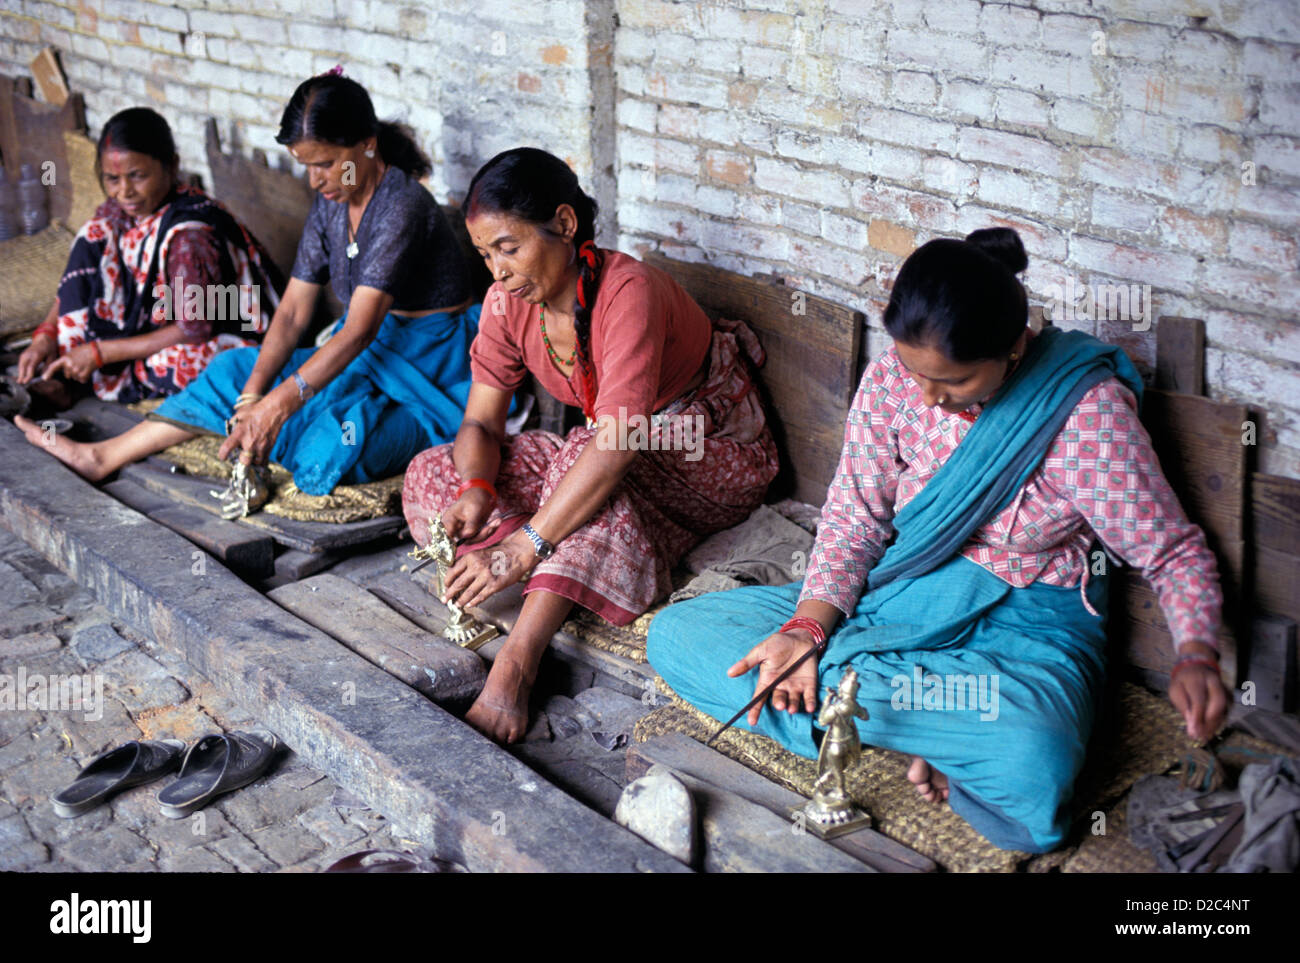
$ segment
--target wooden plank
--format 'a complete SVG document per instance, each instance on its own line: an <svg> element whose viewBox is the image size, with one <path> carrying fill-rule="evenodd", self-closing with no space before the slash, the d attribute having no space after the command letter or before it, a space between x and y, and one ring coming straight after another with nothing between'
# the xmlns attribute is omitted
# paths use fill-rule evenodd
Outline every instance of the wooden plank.
<svg viewBox="0 0 1300 963"><path fill-rule="evenodd" d="M1110 637L1127 662L1133 666L1167 676L1172 668L1174 657L1173 638L1155 592L1135 570L1125 569L1118 576L1117 601L1109 627ZM1229 687L1235 687L1238 674L1238 642L1233 630L1225 623L1217 637L1224 680Z"/></svg>
<svg viewBox="0 0 1300 963"><path fill-rule="evenodd" d="M1260 547L1256 549L1255 572L1255 598L1259 609L1289 618L1300 623L1300 556Z"/></svg>
<svg viewBox="0 0 1300 963"><path fill-rule="evenodd" d="M863 313L787 287L770 278L748 278L709 265L680 262L652 253L645 261L670 273L711 316L744 320L756 333L768 356L758 376L774 437L782 453L782 473L769 491L772 498L788 495L816 505L823 502L841 452L845 419L857 384L856 369L864 319Z"/></svg>
<svg viewBox="0 0 1300 963"><path fill-rule="evenodd" d="M406 524L401 516L389 516L343 524L315 523L282 518L263 512L257 512L235 522L265 532L282 545L307 552L320 552L370 543L396 533ZM132 480L150 490L164 495L181 504L194 506L214 515L220 516L220 504L210 493L224 487L224 481L172 472L170 466L158 459L150 459L121 468L120 476Z"/></svg>
<svg viewBox="0 0 1300 963"><path fill-rule="evenodd" d="M561 631L554 636L547 650L548 659L561 664L577 680L598 678L599 683L636 698L659 699L654 681L657 675L650 667L592 647ZM389 605L416 624L436 633L441 632L448 618L446 608L431 590L432 582L423 571L413 577L407 573L391 572L366 582L366 587ZM495 660L522 607L521 586L511 586L492 597L483 606L469 609L474 617L499 629L503 635L487 643L478 650L478 654L489 661ZM589 680L575 691L595 684Z"/></svg>
<svg viewBox="0 0 1300 963"><path fill-rule="evenodd" d="M1244 525L1248 446L1242 444L1242 425L1248 412L1243 405L1154 390L1146 391L1142 419L1149 432L1161 467L1191 520L1205 531L1207 541L1219 560L1228 604L1237 606L1243 598L1246 530Z"/></svg>
<svg viewBox="0 0 1300 963"><path fill-rule="evenodd" d="M263 244L283 276L288 277L294 261L302 230L315 193L304 178L267 166L263 154L260 163L243 157L236 142L229 154L223 152L216 120L210 118L205 128L205 147L212 178L212 194Z"/></svg>
<svg viewBox="0 0 1300 963"><path fill-rule="evenodd" d="M1161 317L1157 324L1157 336L1156 387L1162 390L1200 396L1204 394L1205 350L1205 325L1203 320L1177 317Z"/></svg>
<svg viewBox="0 0 1300 963"><path fill-rule="evenodd" d="M40 51L30 64L31 71L37 87L46 101L57 107L64 106L70 95L70 90L61 65L53 47L47 46Z"/></svg>
<svg viewBox="0 0 1300 963"><path fill-rule="evenodd" d="M371 593L342 577L323 574L274 589L267 594L279 605L343 643L347 647L440 704L468 705L481 692L486 676L483 660L472 652L426 630L399 615Z"/></svg>
<svg viewBox="0 0 1300 963"><path fill-rule="evenodd" d="M104 486L104 490L130 507L185 537L201 549L249 577L264 578L274 571L274 542L272 538L247 527L208 514L192 507L176 505L163 496L145 489L128 479L121 479Z"/></svg>
<svg viewBox="0 0 1300 963"><path fill-rule="evenodd" d="M64 131L85 131L84 104L80 94L73 94L60 106L44 103L23 94L12 78L0 76L0 149L10 178L17 180L22 164L31 164L39 176L42 172L42 165L49 160L54 163L55 183L50 186L48 195L50 217L66 221L71 208L72 186L66 148L63 139Z"/></svg>
<svg viewBox="0 0 1300 963"><path fill-rule="evenodd" d="M1300 479L1253 472L1250 477L1251 527L1253 545L1291 554L1300 554Z"/></svg>
<svg viewBox="0 0 1300 963"><path fill-rule="evenodd" d="M1295 708L1296 652L1297 624L1293 619L1272 615L1264 615L1254 619L1248 670L1244 677L1254 685L1254 705L1261 709L1276 712L1290 712Z"/></svg>
<svg viewBox="0 0 1300 963"><path fill-rule="evenodd" d="M630 781L645 774L654 763L736 794L780 816L786 816L789 807L802 804L802 797L723 755L680 733L667 733L655 736L644 743L633 743L627 750L627 776ZM928 858L872 829L866 829L827 841L832 845L881 872L936 872L936 864Z"/></svg>
<svg viewBox="0 0 1300 963"><path fill-rule="evenodd" d="M780 815L737 794L683 772L673 772L690 793L695 807L700 843L700 868L709 873L868 873L878 871L809 831L796 833L790 816Z"/></svg>
<svg viewBox="0 0 1300 963"><path fill-rule="evenodd" d="M288 549L276 557L274 567L276 577L292 581L296 581L313 575L334 564L340 560L341 556L326 552L313 553L295 549Z"/></svg>
<svg viewBox="0 0 1300 963"><path fill-rule="evenodd" d="M119 619L178 655L302 757L375 810L386 814L414 840L477 872L685 872L683 865L570 797L457 718L314 627L288 613L215 562L199 577L189 569L189 542L122 505L25 441L14 426L0 421L0 522L89 590Z"/></svg>

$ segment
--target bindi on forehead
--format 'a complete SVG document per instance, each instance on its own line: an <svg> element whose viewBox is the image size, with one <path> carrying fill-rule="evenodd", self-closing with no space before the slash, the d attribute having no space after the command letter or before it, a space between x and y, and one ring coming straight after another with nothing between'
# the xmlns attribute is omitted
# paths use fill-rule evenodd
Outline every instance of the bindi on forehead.
<svg viewBox="0 0 1300 963"><path fill-rule="evenodd" d="M143 172L148 171L155 159L147 155L116 148L106 148L101 157L101 170L106 174L127 174L134 171Z"/></svg>

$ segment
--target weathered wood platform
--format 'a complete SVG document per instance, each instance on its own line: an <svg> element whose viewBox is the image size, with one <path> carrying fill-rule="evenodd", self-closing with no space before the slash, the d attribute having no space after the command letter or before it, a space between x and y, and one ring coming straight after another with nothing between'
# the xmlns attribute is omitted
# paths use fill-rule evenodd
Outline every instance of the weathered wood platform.
<svg viewBox="0 0 1300 963"><path fill-rule="evenodd" d="M683 865L570 798L494 744L402 682L275 605L213 559L195 574L191 543L98 490L22 439L16 427L0 424L0 515L5 525L92 592L119 618L182 655L194 669L235 698L304 758L379 811L410 828L421 844L434 847L474 870L629 871L684 871Z"/></svg>

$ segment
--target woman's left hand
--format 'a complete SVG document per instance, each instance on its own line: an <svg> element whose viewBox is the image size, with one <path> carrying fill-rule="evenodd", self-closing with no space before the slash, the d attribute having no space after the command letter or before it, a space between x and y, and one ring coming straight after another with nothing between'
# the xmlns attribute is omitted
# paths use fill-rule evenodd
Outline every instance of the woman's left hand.
<svg viewBox="0 0 1300 963"><path fill-rule="evenodd" d="M537 555L532 543L516 532L496 545L466 553L454 562L445 576L443 602L453 602L463 609L480 604L501 590L518 581L536 565Z"/></svg>
<svg viewBox="0 0 1300 963"><path fill-rule="evenodd" d="M1189 737L1198 743L1211 739L1225 721L1229 699L1218 672L1206 666L1197 664L1180 669L1170 682L1169 697L1174 707L1183 715Z"/></svg>
<svg viewBox="0 0 1300 963"><path fill-rule="evenodd" d="M97 350L88 341L74 347L48 365L42 374L42 379L49 379L61 371L68 377L83 383L88 381L99 367Z"/></svg>
<svg viewBox="0 0 1300 963"><path fill-rule="evenodd" d="M278 436L279 432L289 413L282 410L269 395L253 405L242 408L231 419L230 433L219 448L218 457L224 461L232 450L240 449L247 457L240 457L247 464L265 464Z"/></svg>

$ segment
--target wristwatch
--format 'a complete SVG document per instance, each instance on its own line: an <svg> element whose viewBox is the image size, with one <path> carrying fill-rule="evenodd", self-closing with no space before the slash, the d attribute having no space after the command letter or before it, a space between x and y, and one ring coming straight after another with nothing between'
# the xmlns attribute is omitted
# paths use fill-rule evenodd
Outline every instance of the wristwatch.
<svg viewBox="0 0 1300 963"><path fill-rule="evenodd" d="M541 537L539 533L530 524L526 523L522 527L522 531L532 542L539 560L544 560L550 557L555 551L555 546Z"/></svg>
<svg viewBox="0 0 1300 963"><path fill-rule="evenodd" d="M300 398L304 403L308 400L315 394L315 390L303 377L299 372L295 372L292 377L297 387Z"/></svg>

